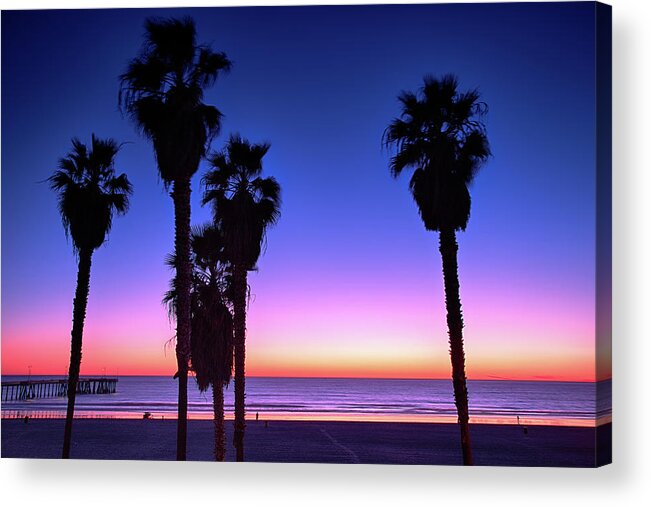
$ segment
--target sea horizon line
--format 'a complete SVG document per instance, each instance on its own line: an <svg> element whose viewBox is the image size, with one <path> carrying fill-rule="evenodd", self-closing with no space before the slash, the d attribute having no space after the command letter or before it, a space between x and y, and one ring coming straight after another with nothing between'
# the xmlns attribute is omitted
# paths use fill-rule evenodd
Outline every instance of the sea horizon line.
<svg viewBox="0 0 651 507"><path fill-rule="evenodd" d="M248 379L256 378L263 379L332 380L380 380L403 381L451 381L451 377L379 377L357 376L312 376L290 375L247 375ZM584 379L578 380L556 379L530 378L504 378L468 377L467 381L524 382L588 383L596 384L600 382L611 381L612 377L601 379ZM87 373L80 376L83 377L104 377L109 378L132 377L173 377L169 374L112 374L101 372L103 373ZM34 377L35 379L39 376L67 378L68 374L44 373L33 373L29 374L21 373L1 373L1 377Z"/></svg>

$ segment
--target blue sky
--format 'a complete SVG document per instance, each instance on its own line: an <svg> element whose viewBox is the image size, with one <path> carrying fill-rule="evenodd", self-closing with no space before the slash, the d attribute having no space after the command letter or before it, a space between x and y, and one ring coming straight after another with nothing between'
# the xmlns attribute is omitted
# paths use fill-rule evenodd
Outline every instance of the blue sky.
<svg viewBox="0 0 651 507"><path fill-rule="evenodd" d="M116 220L108 244L96 254L90 298L117 322L131 322L133 308L116 300L141 301L141 312L171 333L159 300L170 275L162 260L172 247L172 204L158 179L150 144L140 137L117 109L118 76L140 48L145 17L191 15L196 21L199 40L227 53L234 63L233 70L206 93L206 102L217 105L225 115L222 134L212 146L220 148L228 133L237 132L253 141L269 141L272 145L264 166L283 185L283 219L269 235L268 249L251 281L258 302L287 297L320 303L315 294L336 290L362 294L386 290L396 295L396 308L402 312L411 300L423 300L434 309L443 309L437 238L424 230L407 189L407 178L392 181L387 168L388 155L381 147L382 131L400 109L396 97L402 89L416 90L425 74L456 73L462 89L478 87L490 110L486 120L493 156L474 183L471 222L460 238L461 281L470 309L496 301L494 312L508 312L508 304L528 294L533 308L541 299L557 297L562 305L575 304L582 318L589 319L594 293L595 118L594 5L590 3L515 4L115 10L2 12L2 236L3 342L30 344L28 316L38 308L47 309L42 319L61 314L59 334L67 335L76 266L56 212L55 197L43 183L76 135L88 143L91 132L126 143L118 156L117 168L127 172L135 187L130 214ZM193 182L193 224L206 220L210 212L200 207L199 179L203 166ZM128 334L137 342L142 333L136 324Z"/></svg>

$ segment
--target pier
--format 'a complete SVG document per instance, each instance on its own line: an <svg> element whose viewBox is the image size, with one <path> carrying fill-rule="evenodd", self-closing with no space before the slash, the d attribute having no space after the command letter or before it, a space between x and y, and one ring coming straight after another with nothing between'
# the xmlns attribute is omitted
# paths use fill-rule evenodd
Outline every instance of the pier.
<svg viewBox="0 0 651 507"><path fill-rule="evenodd" d="M2 382L1 387L1 401L20 401L38 398L59 397L66 397L68 388L68 378L62 379L30 380L11 382ZM76 392L81 395L86 394L111 394L116 392L118 379L114 378L99 377L97 378L80 378L77 384Z"/></svg>

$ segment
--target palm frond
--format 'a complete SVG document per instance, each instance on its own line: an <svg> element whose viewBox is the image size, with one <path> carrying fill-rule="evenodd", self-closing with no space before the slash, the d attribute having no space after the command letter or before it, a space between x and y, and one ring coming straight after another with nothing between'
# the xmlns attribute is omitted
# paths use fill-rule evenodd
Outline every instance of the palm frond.
<svg viewBox="0 0 651 507"><path fill-rule="evenodd" d="M76 184L74 173L70 171L64 170L56 170L47 180L50 184L50 188L55 191L59 191Z"/></svg>
<svg viewBox="0 0 651 507"><path fill-rule="evenodd" d="M199 104L196 109L199 123L200 122L204 124L207 135L208 142L204 144L202 154L204 154L210 141L220 133L223 114L214 106Z"/></svg>
<svg viewBox="0 0 651 507"><path fill-rule="evenodd" d="M161 178L166 186L179 179L191 177L197 170L200 161L205 155L212 139L219 134L223 115L216 107L203 103L204 89L214 84L219 74L229 72L231 63L224 53L214 52L207 46L197 46L195 23L190 17L180 19L170 18L148 18L145 23L144 43L140 52L128 65L126 70L120 77L120 88L118 99L121 110L128 115L141 133L152 142Z"/></svg>
<svg viewBox="0 0 651 507"><path fill-rule="evenodd" d="M173 72L183 73L194 57L196 49L196 29L192 17L185 17L181 19L150 17L145 22L145 36L144 53L151 55L164 64Z"/></svg>
<svg viewBox="0 0 651 507"><path fill-rule="evenodd" d="M263 159L270 148L270 143L252 144L238 134L232 134L222 152L212 154L209 158L211 169L202 179L205 189L202 200L203 204L210 204L213 209L214 220L221 225L224 245L224 255L231 263L244 265L249 269L254 269L265 242L266 230L279 221L281 204L280 187L275 178L262 178Z"/></svg>
<svg viewBox="0 0 651 507"><path fill-rule="evenodd" d="M220 74L226 74L230 72L232 66L232 62L228 58L225 53L212 51L209 47L201 46L198 50L197 62L191 76L191 81L201 88L206 88L212 86L216 81Z"/></svg>
<svg viewBox="0 0 651 507"><path fill-rule="evenodd" d="M261 199L267 199L275 203L280 208L281 200L280 194L281 192L280 185L274 177L270 177L264 178L258 177L251 182L251 186L254 191L258 193Z"/></svg>
<svg viewBox="0 0 651 507"><path fill-rule="evenodd" d="M118 176L108 179L105 186L108 191L112 193L130 195L133 193L133 187L125 173L123 173Z"/></svg>
<svg viewBox="0 0 651 507"><path fill-rule="evenodd" d="M48 179L51 189L58 194L58 208L67 238L71 237L75 254L82 249L94 250L103 244L112 227L113 213L124 214L128 209L132 187L125 173L115 178L114 167L114 160L119 150L118 144L112 139L100 139L93 134L90 151L77 137L72 140L72 149L67 156L59 160L59 167Z"/></svg>
<svg viewBox="0 0 651 507"><path fill-rule="evenodd" d="M480 92L475 89L464 92L458 92L458 79L450 73L438 79L429 75L424 77L422 86L417 93L402 91L398 97L401 106L401 115L391 121L383 134L382 145L394 151L388 164L392 176L397 177L406 169L414 170L409 183L409 187L425 226L429 230L440 230L441 226L465 230L470 214L470 196L468 188L478 171L490 155L490 149L481 118L486 111L485 103L480 102Z"/></svg>

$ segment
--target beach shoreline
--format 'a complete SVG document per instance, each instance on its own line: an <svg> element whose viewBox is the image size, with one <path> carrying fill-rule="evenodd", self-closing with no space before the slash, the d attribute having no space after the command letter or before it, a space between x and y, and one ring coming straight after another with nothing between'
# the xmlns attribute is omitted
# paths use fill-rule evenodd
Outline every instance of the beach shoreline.
<svg viewBox="0 0 651 507"><path fill-rule="evenodd" d="M438 423L326 421L248 420L247 425L245 461L262 462L346 463L437 465L461 465L461 450L458 443L458 428L456 424ZM492 466L529 466L592 467L605 462L610 455L607 443L612 430L611 423L595 427L543 426L524 426L510 425L472 424L471 428L476 464ZM73 429L72 459L143 460L174 460L176 425L174 420L103 419L75 419ZM1 420L2 438L1 458L55 459L60 457L64 419L31 419L26 424L22 419L5 419ZM188 447L188 461L212 461L213 425L210 420L191 420L189 424ZM234 461L231 421L226 424L227 461Z"/></svg>
<svg viewBox="0 0 651 507"><path fill-rule="evenodd" d="M379 414L375 415L348 413L327 413L305 412L300 413L266 412L259 413L259 420L264 421L323 422L354 422L371 423L456 424L456 416ZM542 418L520 417L519 422L516 417L470 416L470 423L474 425L539 426L594 428L612 423L612 417L608 416L597 419L561 418ZM147 413L150 420L176 420L177 412L121 412L98 411L94 412L79 410L75 412L75 419L140 420ZM3 409L0 419L24 419L25 415L31 419L50 419L54 420L65 419L65 412L57 412ZM213 414L206 412L188 414L188 419L196 421L207 421L213 419ZM257 420L255 412L250 412L246 414L246 421L253 421ZM225 413L225 421L231 421L235 418L232 413Z"/></svg>

